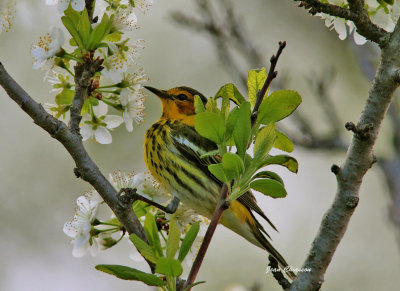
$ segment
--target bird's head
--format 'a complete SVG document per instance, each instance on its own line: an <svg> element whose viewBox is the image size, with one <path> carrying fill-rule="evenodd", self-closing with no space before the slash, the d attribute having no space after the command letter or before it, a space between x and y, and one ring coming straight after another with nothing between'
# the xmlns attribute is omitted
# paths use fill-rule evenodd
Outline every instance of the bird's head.
<svg viewBox="0 0 400 291"><path fill-rule="evenodd" d="M161 90L147 86L143 86L147 89L159 97L162 103L162 118L171 119L177 119L187 123L187 124L192 125L194 124L195 107L194 106L194 96L197 95L200 97L204 104L207 102L207 98L202 94L196 90L188 87L183 86L174 88L167 90Z"/></svg>

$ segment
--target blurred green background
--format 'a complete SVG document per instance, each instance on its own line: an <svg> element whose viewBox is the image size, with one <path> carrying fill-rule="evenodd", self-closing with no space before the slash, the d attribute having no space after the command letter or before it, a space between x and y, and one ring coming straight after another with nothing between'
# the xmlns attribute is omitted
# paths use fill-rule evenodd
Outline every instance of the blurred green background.
<svg viewBox="0 0 400 291"><path fill-rule="evenodd" d="M76 198L89 189L88 184L74 177L73 170L74 164L62 146L41 129L0 89L0 260L0 290L99 290L152 290L142 284L123 281L95 270L94 266L101 263L124 264L147 270L147 266L133 261L128 257L133 248L127 241L95 257L88 256L78 259L72 257L69 239L62 231L63 224L72 217ZM278 40L286 40L288 44L278 64L279 76L287 79L287 86L300 92L304 100L300 109L321 132L325 129L319 125L323 117L306 81L306 77L323 72L333 66L338 71L330 93L343 121L357 121L370 86L358 66L349 43L340 41L335 33L328 30L320 19L309 15L292 1L257 0L253 1L233 1L237 10L256 44L265 55L265 65L269 65L269 56L276 51ZM397 290L400 271L399 247L387 215L388 197L381 172L374 168L365 176L361 191L361 200L341 243L326 274L323 290ZM164 89L184 85L196 88L207 96L213 95L222 84L232 81L232 77L221 67L213 47L207 37L180 28L172 23L169 13L177 10L196 15L192 1L174 0L167 1L155 0L152 8L144 14L137 12L139 29L134 31L133 37L145 39L145 48L138 63L148 74L151 86ZM300 164L299 173L295 175L279 170L285 181L289 195L284 199L276 200L258 195L258 202L281 232L271 234L274 245L292 266L301 267L319 226L321 218L333 200L336 189L335 176L329 171L332 163L341 164L345 154L339 152L309 151L297 148L293 154ZM44 72L32 70L31 46L51 25L62 26L56 8L45 5L45 1L19 0L17 7L17 14L11 32L0 34L0 60L9 72L33 98L40 102L53 102L49 84L43 81ZM233 283L249 288L257 282L262 285L261 290L282 290L270 274L265 274L267 255L234 233L219 226L197 279L208 281L195 290L223 290ZM142 145L144 132L160 115L161 107L157 98L149 95L147 99L146 122L141 126L136 126L133 133L127 133L123 126L113 133L113 143L109 146L86 141L88 151L105 175L117 169L141 171L145 170ZM386 131L391 128L385 124L376 152L381 155L389 152ZM352 135L345 133L348 142Z"/></svg>

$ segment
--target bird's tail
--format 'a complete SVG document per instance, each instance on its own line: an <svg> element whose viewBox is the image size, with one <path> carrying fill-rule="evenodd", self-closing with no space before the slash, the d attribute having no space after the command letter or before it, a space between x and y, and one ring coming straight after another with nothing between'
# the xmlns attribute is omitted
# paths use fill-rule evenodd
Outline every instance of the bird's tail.
<svg viewBox="0 0 400 291"><path fill-rule="evenodd" d="M235 201L231 205L230 209L225 212L221 220L222 224L234 231L255 245L266 250L270 254L277 260L279 265L285 272L292 281L296 276L290 269L288 264L281 254L276 250L265 236L268 235L260 223L256 219L251 211L245 206L239 202Z"/></svg>

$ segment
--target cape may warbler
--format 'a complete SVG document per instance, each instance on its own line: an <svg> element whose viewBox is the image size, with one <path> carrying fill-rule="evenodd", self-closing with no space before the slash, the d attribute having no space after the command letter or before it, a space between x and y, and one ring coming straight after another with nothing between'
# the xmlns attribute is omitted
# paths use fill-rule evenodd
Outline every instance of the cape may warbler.
<svg viewBox="0 0 400 291"><path fill-rule="evenodd" d="M162 100L162 114L159 120L148 129L145 138L145 161L149 170L154 177L185 205L202 215L211 218L215 209L219 197L222 184L208 169L208 165L218 162L218 158L210 156L204 158L200 158L203 154L217 149L217 144L199 135L194 128L195 113L194 102L194 96L198 95L204 104L208 101L201 93L188 87L178 87L165 91L145 86ZM284 268L288 266L285 260L271 244L264 235L268 235L262 226L255 218L253 211L265 219L272 227L276 229L256 203L256 199L251 192L247 192L231 204L229 209L225 211L221 219L221 223L257 246L266 250L278 261L280 266ZM294 274L289 271L288 275L293 278Z"/></svg>

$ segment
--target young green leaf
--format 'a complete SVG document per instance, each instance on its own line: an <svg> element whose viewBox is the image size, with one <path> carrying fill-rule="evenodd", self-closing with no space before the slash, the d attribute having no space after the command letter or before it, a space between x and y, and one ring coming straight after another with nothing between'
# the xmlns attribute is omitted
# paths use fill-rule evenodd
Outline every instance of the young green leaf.
<svg viewBox="0 0 400 291"><path fill-rule="evenodd" d="M61 19L64 25L67 29L73 38L80 48L84 48L84 45L80 36L80 35L71 19L66 16L62 16Z"/></svg>
<svg viewBox="0 0 400 291"><path fill-rule="evenodd" d="M92 29L90 24L88 14L86 9L84 9L80 15L79 22L78 22L76 27L79 33L83 43L86 50L88 50L88 47L89 37Z"/></svg>
<svg viewBox="0 0 400 291"><path fill-rule="evenodd" d="M275 142L276 137L275 128L276 128L274 123L270 123L270 124L264 127L257 133L253 150L254 155L254 159L257 161L264 159L267 156Z"/></svg>
<svg viewBox="0 0 400 291"><path fill-rule="evenodd" d="M248 86L248 98L252 106L253 107L254 107L256 102L257 96L257 92L262 89L263 86L267 78L266 68L261 68L263 69L255 70L250 70L248 73L247 88Z"/></svg>
<svg viewBox="0 0 400 291"><path fill-rule="evenodd" d="M163 257L163 254L159 236L158 229L155 222L155 218L151 213L147 213L145 219L144 227L147 238L149 242L149 244L157 255L159 257Z"/></svg>
<svg viewBox="0 0 400 291"><path fill-rule="evenodd" d="M198 133L203 136L209 139L218 144L222 143L224 139L225 129L225 120L220 114L212 112L203 112L195 115L195 128Z"/></svg>
<svg viewBox="0 0 400 291"><path fill-rule="evenodd" d="M253 181L250 185L251 188L264 194L273 198L282 198L286 196L287 194L285 189L283 185L275 180L267 179L260 179Z"/></svg>
<svg viewBox="0 0 400 291"><path fill-rule="evenodd" d="M275 180L283 185L284 185L283 179L280 176L274 172L270 171L262 171L257 173L252 177L252 181L253 180L260 178L265 178Z"/></svg>
<svg viewBox="0 0 400 291"><path fill-rule="evenodd" d="M220 111L217 106L217 102L215 98L208 98L208 100L205 106L207 112L211 112L218 113L219 115Z"/></svg>
<svg viewBox="0 0 400 291"><path fill-rule="evenodd" d="M190 250L192 246L194 241L196 238L200 228L199 222L197 222L193 224L186 234L181 244L181 248L180 248L178 256L178 260L182 262Z"/></svg>
<svg viewBox="0 0 400 291"><path fill-rule="evenodd" d="M241 158L236 154L229 152L228 152L223 155L222 162L223 167L226 173L227 172L231 172L233 177L236 178L241 174L243 173L245 169L244 164Z"/></svg>
<svg viewBox="0 0 400 291"><path fill-rule="evenodd" d="M155 272L161 274L168 276L177 277L181 275L183 271L183 269L180 261L170 258L160 258L157 263L156 266Z"/></svg>
<svg viewBox="0 0 400 291"><path fill-rule="evenodd" d="M277 130L276 131L276 139L274 145L275 148L288 152L292 152L294 148L294 146L291 140L284 134Z"/></svg>
<svg viewBox="0 0 400 291"><path fill-rule="evenodd" d="M146 258L148 260L154 263L157 263L158 257L151 246L150 246L144 241L135 234L131 234L129 237L130 239L133 243L142 256Z"/></svg>
<svg viewBox="0 0 400 291"><path fill-rule="evenodd" d="M74 95L74 90L66 89L62 89L64 90L60 93L56 95L55 100L56 104L59 105L71 105Z"/></svg>
<svg viewBox="0 0 400 291"><path fill-rule="evenodd" d="M100 46L100 44L109 33L112 27L112 21L107 14L108 13L104 13L101 23L96 26L91 33L89 38L88 45L89 50L91 50L95 49Z"/></svg>
<svg viewBox="0 0 400 291"><path fill-rule="evenodd" d="M267 157L258 164L258 168L260 168L273 164L285 166L287 169L294 173L297 173L298 169L298 165L297 160L290 156L286 155L279 155L275 156L269 156Z"/></svg>
<svg viewBox="0 0 400 291"><path fill-rule="evenodd" d="M240 157L244 157L245 154L250 141L251 129L251 119L250 102L243 102L238 110L238 114L236 124L233 130L233 136L237 149L238 153Z"/></svg>
<svg viewBox="0 0 400 291"><path fill-rule="evenodd" d="M226 121L226 125L225 140L229 140L232 136L233 135L233 131L236 125L239 113L239 109L237 106L230 111Z"/></svg>
<svg viewBox="0 0 400 291"><path fill-rule="evenodd" d="M289 90L279 90L281 91L276 91L263 100L260 106L258 113L257 122L263 124L267 124L281 120L289 115L298 107L301 102L301 98L299 94L295 91Z"/></svg>
<svg viewBox="0 0 400 291"><path fill-rule="evenodd" d="M231 175L228 175L231 173L226 173L223 168L222 164L212 164L208 166L208 170L217 178L221 181L226 183L231 181Z"/></svg>
<svg viewBox="0 0 400 291"><path fill-rule="evenodd" d="M194 105L196 114L197 114L201 113L205 111L205 108L203 102L199 96L197 95L195 95L194 98Z"/></svg>
<svg viewBox="0 0 400 291"><path fill-rule="evenodd" d="M166 285L166 282L162 280L154 274L149 274L136 269L125 266L117 265L97 265L95 268L100 271L113 275L119 278L125 280L129 280L140 281L150 286L162 286Z"/></svg>
<svg viewBox="0 0 400 291"><path fill-rule="evenodd" d="M151 207L147 203L138 200L133 203L133 209L137 217L140 217L138 218L145 216L148 211L146 210Z"/></svg>
<svg viewBox="0 0 400 291"><path fill-rule="evenodd" d="M118 42L120 41L122 36L121 35L119 32L115 32L108 34L105 38L104 36L104 41L109 42Z"/></svg>
<svg viewBox="0 0 400 291"><path fill-rule="evenodd" d="M239 105L244 102L245 102L245 98L243 96L234 84L230 83L223 85L216 94L215 97L216 98L220 97L224 98L225 97L230 100L234 102L235 104Z"/></svg>
<svg viewBox="0 0 400 291"><path fill-rule="evenodd" d="M180 238L180 232L178 227L173 219L171 219L169 223L169 231L167 245L167 257L170 258L174 258L174 257L176 253L179 248Z"/></svg>

